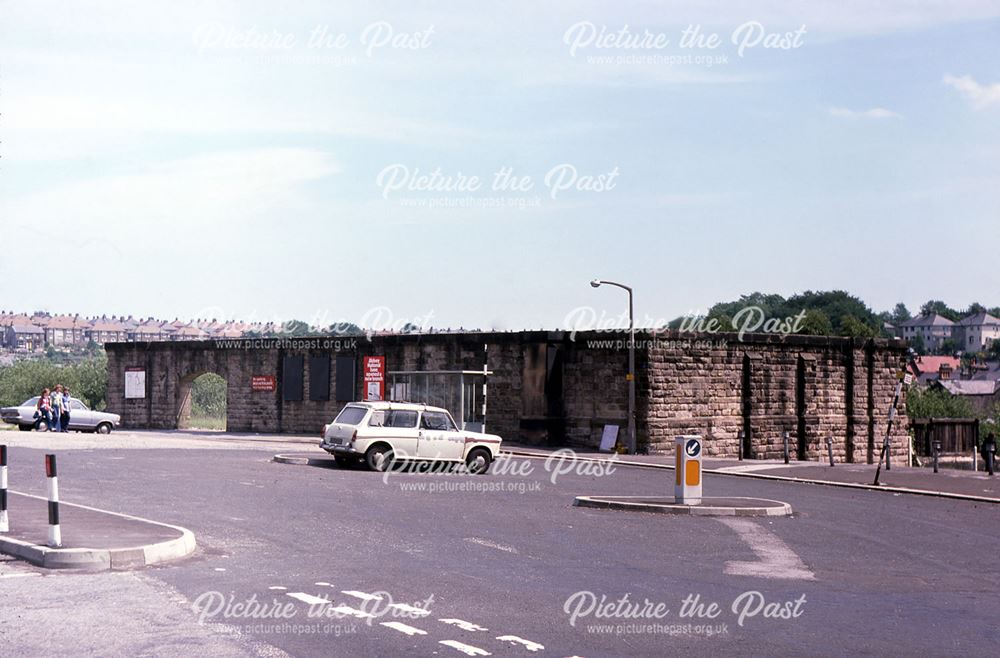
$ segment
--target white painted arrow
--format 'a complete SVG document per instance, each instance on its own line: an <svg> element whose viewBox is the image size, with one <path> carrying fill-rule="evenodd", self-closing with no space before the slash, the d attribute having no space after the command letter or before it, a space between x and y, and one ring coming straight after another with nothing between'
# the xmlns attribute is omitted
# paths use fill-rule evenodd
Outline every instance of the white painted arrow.
<svg viewBox="0 0 1000 658"><path fill-rule="evenodd" d="M776 535L761 525L748 519L731 518L716 519L734 530L756 555L759 561L731 561L726 563L725 570L727 574L777 579L815 580L815 576L792 549Z"/></svg>

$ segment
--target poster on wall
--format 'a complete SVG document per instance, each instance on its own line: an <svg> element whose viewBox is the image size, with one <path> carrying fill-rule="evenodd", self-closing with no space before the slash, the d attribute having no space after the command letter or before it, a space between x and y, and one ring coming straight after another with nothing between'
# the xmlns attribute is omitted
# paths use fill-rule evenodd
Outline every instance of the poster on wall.
<svg viewBox="0 0 1000 658"><path fill-rule="evenodd" d="M146 372L144 368L128 367L125 372L125 399L142 399L146 397Z"/></svg>
<svg viewBox="0 0 1000 658"><path fill-rule="evenodd" d="M267 376L255 375L251 377L251 390L255 392L272 392L276 391L276 378L273 376Z"/></svg>
<svg viewBox="0 0 1000 658"><path fill-rule="evenodd" d="M385 356L365 356L363 360L363 401L379 401L384 399L385 381Z"/></svg>

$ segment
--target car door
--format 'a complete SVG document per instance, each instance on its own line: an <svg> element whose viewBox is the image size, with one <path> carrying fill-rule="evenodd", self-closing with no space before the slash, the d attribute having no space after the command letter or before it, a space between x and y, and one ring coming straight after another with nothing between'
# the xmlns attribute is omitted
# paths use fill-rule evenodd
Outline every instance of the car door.
<svg viewBox="0 0 1000 658"><path fill-rule="evenodd" d="M94 429L95 425L94 413L78 399L71 399L70 406L70 416L69 429L74 430Z"/></svg>
<svg viewBox="0 0 1000 658"><path fill-rule="evenodd" d="M451 460L461 460L463 455L464 441L456 426L447 413L435 411L425 411L421 414L418 447L418 457L422 459Z"/></svg>
<svg viewBox="0 0 1000 658"><path fill-rule="evenodd" d="M384 430L386 437L390 438L393 449L398 458L413 458L417 456L419 439L418 418L418 412L414 410L397 410L386 410Z"/></svg>

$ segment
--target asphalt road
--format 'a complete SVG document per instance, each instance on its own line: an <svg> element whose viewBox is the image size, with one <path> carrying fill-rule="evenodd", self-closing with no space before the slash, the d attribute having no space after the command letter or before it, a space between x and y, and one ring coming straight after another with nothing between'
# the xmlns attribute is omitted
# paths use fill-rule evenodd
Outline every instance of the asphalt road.
<svg viewBox="0 0 1000 658"><path fill-rule="evenodd" d="M520 459L508 465L508 472L478 476L415 474L384 476L362 470L276 464L268 444L221 450L202 438L165 449L94 448L62 451L59 464L62 499L184 526L195 532L200 550L186 561L136 573L34 575L37 569L0 564L0 640L11 655L91 653L334 656L496 656L769 655L992 655L1000 644L996 593L1000 590L1000 508L960 501L708 476L705 495L762 497L790 502L797 513L789 518L723 520L573 508L575 494L670 495L673 473L618 467L611 473L563 473L554 479L543 461ZM44 494L40 450L11 447L11 489ZM682 602L696 598L705 616L683 615Z"/></svg>

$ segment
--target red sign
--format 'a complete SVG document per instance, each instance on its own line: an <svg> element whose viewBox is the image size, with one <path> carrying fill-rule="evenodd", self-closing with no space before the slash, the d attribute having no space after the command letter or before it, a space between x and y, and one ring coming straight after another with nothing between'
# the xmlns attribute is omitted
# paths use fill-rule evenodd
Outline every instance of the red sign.
<svg viewBox="0 0 1000 658"><path fill-rule="evenodd" d="M363 401L375 401L384 400L385 386L385 356L365 356L363 359Z"/></svg>
<svg viewBox="0 0 1000 658"><path fill-rule="evenodd" d="M273 376L252 376L251 381L251 387L252 391L273 392L276 390L276 378Z"/></svg>

